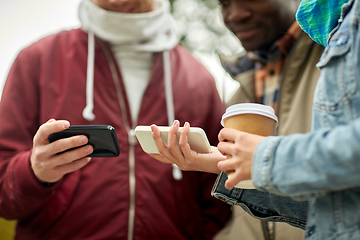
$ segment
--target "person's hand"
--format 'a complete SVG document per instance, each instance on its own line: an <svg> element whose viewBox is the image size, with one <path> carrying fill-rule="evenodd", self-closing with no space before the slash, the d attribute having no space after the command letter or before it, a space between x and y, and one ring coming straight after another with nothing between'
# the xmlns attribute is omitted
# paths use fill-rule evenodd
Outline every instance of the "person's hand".
<svg viewBox="0 0 360 240"><path fill-rule="evenodd" d="M259 143L264 137L257 135L251 134L233 129L227 128L223 128L219 134L219 143L217 147L219 151L225 155L231 156L231 158L225 160L218 163L218 167L221 171L226 172L234 172L232 176L225 182L225 187L228 189L232 189L235 185L241 181L247 180L251 179L252 164L254 151Z"/></svg>
<svg viewBox="0 0 360 240"><path fill-rule="evenodd" d="M67 129L70 125L69 121L61 120L57 121L51 118L49 121L40 126L33 139L33 146L32 153L30 157L31 167L35 175L39 181L44 182L53 183L58 181L66 174L78 170L87 164L91 158L86 156L93 152L93 148L91 145L86 145L88 141L87 137L82 135L72 137L58 140L51 143L49 143L48 136L53 133ZM61 153L66 150L72 148L81 146L85 145L77 149Z"/></svg>
<svg viewBox="0 0 360 240"><path fill-rule="evenodd" d="M151 126L153 138L160 154L148 154L159 161L165 163L176 164L181 170L188 171L200 171L219 174L220 172L217 166L217 164L220 160L224 160L225 158L217 149L216 147L211 147L211 153L205 154L198 153L192 150L191 149L188 143L188 139L187 135L190 130L190 123L185 123L183 128L180 133L179 144L177 144L176 135L178 131L180 123L176 119L169 131L167 148L160 136L160 132L156 125Z"/></svg>

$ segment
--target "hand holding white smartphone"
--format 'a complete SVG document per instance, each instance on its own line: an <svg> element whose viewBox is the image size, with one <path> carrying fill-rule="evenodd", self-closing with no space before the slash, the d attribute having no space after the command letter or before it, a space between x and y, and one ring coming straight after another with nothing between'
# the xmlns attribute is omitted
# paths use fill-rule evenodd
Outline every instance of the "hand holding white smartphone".
<svg viewBox="0 0 360 240"><path fill-rule="evenodd" d="M200 128L196 127L190 127L190 131L188 134L188 142L191 149L199 153L211 153L211 147L204 130ZM159 153L153 138L152 135L151 126L142 126L140 125L135 128L135 134L143 150L147 153ZM168 141L168 132L171 127L159 126L158 127L160 131L160 135L166 146ZM180 133L182 127L179 127L177 135L177 142L179 141Z"/></svg>

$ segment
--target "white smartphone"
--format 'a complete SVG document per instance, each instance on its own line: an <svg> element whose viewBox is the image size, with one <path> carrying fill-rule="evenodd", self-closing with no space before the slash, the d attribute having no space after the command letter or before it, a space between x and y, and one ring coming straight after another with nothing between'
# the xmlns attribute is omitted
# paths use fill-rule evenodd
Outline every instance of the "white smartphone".
<svg viewBox="0 0 360 240"><path fill-rule="evenodd" d="M211 147L204 130L198 127L190 127L190 131L188 134L188 142L191 149L199 153L211 153ZM159 153L153 138L150 126L142 126L140 125L135 128L135 134L144 152L149 153ZM166 147L168 140L168 132L171 127L159 126L160 134L161 139L165 142ZM179 141L180 133L182 127L179 128L177 135L177 142Z"/></svg>

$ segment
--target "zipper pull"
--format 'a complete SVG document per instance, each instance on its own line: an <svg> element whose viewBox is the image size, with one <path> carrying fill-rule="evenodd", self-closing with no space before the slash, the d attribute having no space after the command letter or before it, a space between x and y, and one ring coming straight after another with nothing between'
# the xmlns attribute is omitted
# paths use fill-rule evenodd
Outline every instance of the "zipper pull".
<svg viewBox="0 0 360 240"><path fill-rule="evenodd" d="M129 144L134 146L135 145L137 144L137 139L135 134L135 130L133 129L131 129L128 133L128 140Z"/></svg>

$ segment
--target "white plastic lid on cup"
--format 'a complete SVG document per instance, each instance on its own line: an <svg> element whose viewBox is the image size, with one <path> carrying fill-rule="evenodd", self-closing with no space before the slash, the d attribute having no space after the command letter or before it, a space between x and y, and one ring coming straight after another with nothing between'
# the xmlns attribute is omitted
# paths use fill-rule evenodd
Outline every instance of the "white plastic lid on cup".
<svg viewBox="0 0 360 240"><path fill-rule="evenodd" d="M238 103L240 104L235 104L228 107L222 117L221 121L221 125L224 126L224 119L233 116L241 114L256 114L265 116L275 120L277 125L278 119L273 108L269 106L261 104L253 103Z"/></svg>

